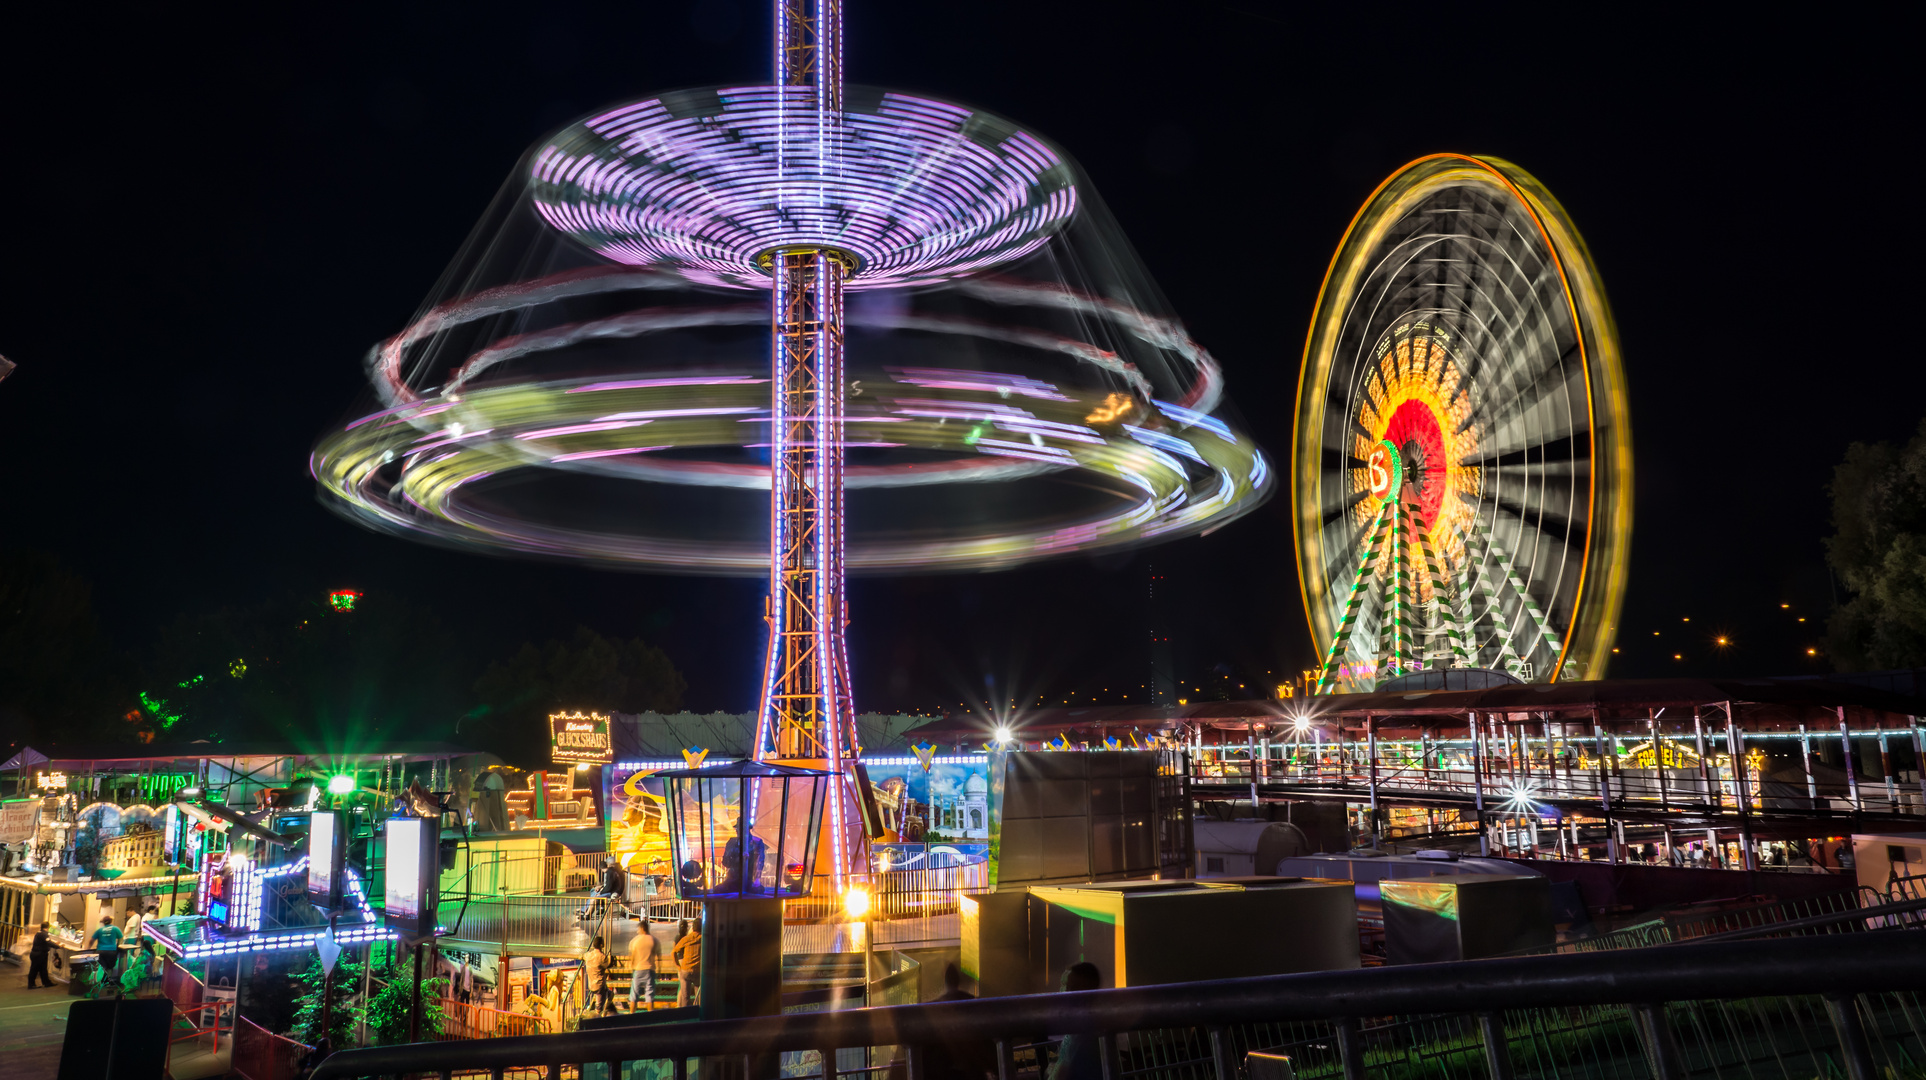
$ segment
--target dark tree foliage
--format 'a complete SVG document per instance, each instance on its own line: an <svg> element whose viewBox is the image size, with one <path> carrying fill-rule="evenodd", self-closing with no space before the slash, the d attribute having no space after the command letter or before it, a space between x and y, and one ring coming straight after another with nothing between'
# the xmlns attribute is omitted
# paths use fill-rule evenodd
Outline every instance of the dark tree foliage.
<svg viewBox="0 0 1926 1080"><path fill-rule="evenodd" d="M491 749L510 762L528 767L548 760L546 717L556 711L674 712L680 708L686 683L664 652L639 639L611 640L580 626L569 640L526 645L511 659L491 665L474 687L481 704L462 727L463 739Z"/></svg>
<svg viewBox="0 0 1926 1080"><path fill-rule="evenodd" d="M102 634L93 609L91 585L48 555L19 550L0 553L0 737L10 744L113 739L127 735L117 727L134 702L129 670Z"/></svg>
<svg viewBox="0 0 1926 1080"><path fill-rule="evenodd" d="M1829 647L1835 666L1842 670L1888 669L1926 665L1926 421L1903 448L1887 443L1851 444L1831 483L1834 535L1827 540L1828 562L1852 597L1835 609L1829 623Z"/></svg>
<svg viewBox="0 0 1926 1080"><path fill-rule="evenodd" d="M389 596L366 596L350 611L335 610L322 598L288 598L246 608L230 608L182 616L164 628L144 667L140 698L144 721L165 741L291 740L318 750L361 751L388 740L450 740L459 717L472 705L469 688L477 667L459 641L432 612Z"/></svg>

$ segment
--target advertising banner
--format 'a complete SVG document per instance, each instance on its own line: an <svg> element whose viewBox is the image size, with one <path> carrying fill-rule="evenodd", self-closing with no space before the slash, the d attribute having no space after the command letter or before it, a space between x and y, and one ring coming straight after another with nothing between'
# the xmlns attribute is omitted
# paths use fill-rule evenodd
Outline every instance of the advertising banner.
<svg viewBox="0 0 1926 1080"><path fill-rule="evenodd" d="M41 800L36 798L0 803L0 843L23 843L33 839L41 807Z"/></svg>

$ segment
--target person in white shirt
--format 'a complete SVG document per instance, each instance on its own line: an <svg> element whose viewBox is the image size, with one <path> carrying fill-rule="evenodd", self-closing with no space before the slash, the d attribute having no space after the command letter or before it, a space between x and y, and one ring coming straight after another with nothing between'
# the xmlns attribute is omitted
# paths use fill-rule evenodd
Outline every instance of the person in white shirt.
<svg viewBox="0 0 1926 1080"><path fill-rule="evenodd" d="M129 910L125 926L125 941L132 946L138 946L141 938L144 921L143 913L137 906Z"/></svg>

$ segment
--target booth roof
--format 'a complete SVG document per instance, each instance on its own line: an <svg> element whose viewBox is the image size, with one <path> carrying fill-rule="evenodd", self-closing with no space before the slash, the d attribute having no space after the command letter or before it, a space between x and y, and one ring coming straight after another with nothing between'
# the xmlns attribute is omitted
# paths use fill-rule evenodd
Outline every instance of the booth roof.
<svg viewBox="0 0 1926 1080"><path fill-rule="evenodd" d="M1654 679L1577 681L1548 684L1520 684L1461 691L1421 690L1332 695L1286 700L1215 701L1179 706L1123 705L1036 709L1013 715L1004 722L1018 740L1048 739L1065 732L1141 731L1149 735L1167 723L1243 730L1256 721L1276 726L1303 715L1324 724L1378 718L1464 717L1468 712L1589 714L1595 708L1601 717L1622 719L1658 708L1675 709L1724 704L1820 709L1843 707L1901 719L1926 714L1926 700L1853 683L1805 679ZM912 738L977 741L990 737L993 724L976 714L960 714L926 724L909 733Z"/></svg>
<svg viewBox="0 0 1926 1080"><path fill-rule="evenodd" d="M44 765L50 769L69 771L102 765L130 766L135 764L228 759L289 757L338 760L362 758L420 761L469 756L479 751L439 742L386 742L378 748L347 750L309 744L264 742L87 744L23 747L0 766L0 771Z"/></svg>
<svg viewBox="0 0 1926 1080"><path fill-rule="evenodd" d="M720 757L746 757L756 721L756 714L698 713L668 713L614 713L612 729L613 753L617 762L674 761L681 758L683 749L701 747ZM869 713L856 716L858 733L865 751L874 752L902 747L905 732L927 721L928 717Z"/></svg>

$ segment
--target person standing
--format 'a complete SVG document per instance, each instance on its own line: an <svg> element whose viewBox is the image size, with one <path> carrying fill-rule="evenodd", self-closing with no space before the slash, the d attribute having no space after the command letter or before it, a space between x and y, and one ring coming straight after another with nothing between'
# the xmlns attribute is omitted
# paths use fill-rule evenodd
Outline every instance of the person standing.
<svg viewBox="0 0 1926 1080"><path fill-rule="evenodd" d="M100 960L98 982L100 988L105 989L118 966L122 931L114 926L112 913L102 913L100 925L90 936L89 941L98 951Z"/></svg>
<svg viewBox="0 0 1926 1080"><path fill-rule="evenodd" d="M677 1008L700 1003L701 933L685 919L679 925L680 935L672 950L672 956L677 966L679 977Z"/></svg>
<svg viewBox="0 0 1926 1080"><path fill-rule="evenodd" d="M632 969L629 1004L631 1013L640 1010L645 1011L653 1008L655 989L655 960L658 946L650 930L648 923L645 919L628 949L628 959Z"/></svg>
<svg viewBox="0 0 1926 1080"><path fill-rule="evenodd" d="M584 955L583 964L589 1007L607 1015L612 1003L612 992L608 980L609 957L604 948L604 938L595 937L590 950Z"/></svg>
<svg viewBox="0 0 1926 1080"><path fill-rule="evenodd" d="M458 986L459 1001L463 1004L471 1004L474 991L473 972L465 953L461 962Z"/></svg>
<svg viewBox="0 0 1926 1080"><path fill-rule="evenodd" d="M140 946L144 921L144 914L138 906L131 906L128 912L125 926L124 941L135 948Z"/></svg>
<svg viewBox="0 0 1926 1080"><path fill-rule="evenodd" d="M35 988L37 978L45 987L51 988L56 984L51 980L48 968L48 960L53 947L53 942L48 932L49 924L43 921L39 926L31 944L30 955L30 964L27 985L29 989Z"/></svg>

